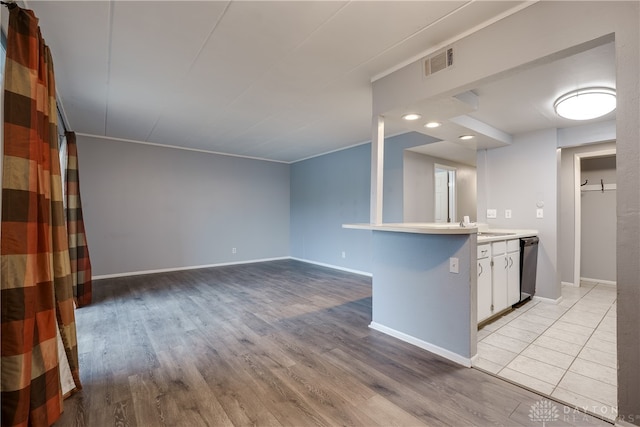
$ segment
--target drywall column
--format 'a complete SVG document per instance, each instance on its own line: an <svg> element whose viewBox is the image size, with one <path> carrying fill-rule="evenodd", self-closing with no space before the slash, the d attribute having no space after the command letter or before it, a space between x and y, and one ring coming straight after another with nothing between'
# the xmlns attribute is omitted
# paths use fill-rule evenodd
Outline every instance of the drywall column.
<svg viewBox="0 0 640 427"><path fill-rule="evenodd" d="M640 426L640 333L640 262L640 175L640 123L638 119L640 115L640 49L639 45L640 35L640 2L622 2L624 13L620 14L616 31L616 63L617 107L616 117L617 153L616 159L617 177L617 337L618 363L618 412L619 420Z"/></svg>
<svg viewBox="0 0 640 427"><path fill-rule="evenodd" d="M372 127L372 145L371 154L372 158L371 169L371 208L370 223L375 224L381 224L383 220L383 179L384 157L384 118L381 116L374 116Z"/></svg>
<svg viewBox="0 0 640 427"><path fill-rule="evenodd" d="M373 247L372 260L372 317L371 328L403 340L465 366L471 367L471 358L477 354L477 275L475 262L477 239L476 234L429 234L374 230L372 242ZM450 273L450 257L458 258L458 273Z"/></svg>

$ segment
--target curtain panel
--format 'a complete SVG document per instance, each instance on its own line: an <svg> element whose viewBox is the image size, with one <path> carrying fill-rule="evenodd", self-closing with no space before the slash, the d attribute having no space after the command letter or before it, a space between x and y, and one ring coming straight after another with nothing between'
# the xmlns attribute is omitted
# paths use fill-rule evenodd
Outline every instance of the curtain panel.
<svg viewBox="0 0 640 427"><path fill-rule="evenodd" d="M1 262L1 374L2 426L49 426L58 419L62 411L62 392L59 371L58 328L76 389L80 389L72 281L62 195L57 135L56 92L51 54L41 37L38 20L32 12L13 5L10 9L7 39L4 102L4 147L2 189L2 211L0 256Z"/></svg>
<svg viewBox="0 0 640 427"><path fill-rule="evenodd" d="M91 266L86 238L81 202L76 137L75 132L65 132L67 149L66 174L65 184L66 211L69 251L71 266L72 280L74 296L79 307L85 306L91 303L92 293Z"/></svg>

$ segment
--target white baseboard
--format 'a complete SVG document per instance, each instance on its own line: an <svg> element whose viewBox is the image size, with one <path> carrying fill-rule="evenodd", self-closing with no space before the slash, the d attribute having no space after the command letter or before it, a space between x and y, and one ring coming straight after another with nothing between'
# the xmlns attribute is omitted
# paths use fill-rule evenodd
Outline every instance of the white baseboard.
<svg viewBox="0 0 640 427"><path fill-rule="evenodd" d="M405 342L409 343L423 349L452 361L466 367L470 368L472 365L472 359L460 355L451 351L427 342L375 322L371 322L369 326L370 328L386 334Z"/></svg>
<svg viewBox="0 0 640 427"><path fill-rule="evenodd" d="M565 286L578 287L581 285L577 284L576 284L572 282L566 282L562 281L561 284L561 285Z"/></svg>
<svg viewBox="0 0 640 427"><path fill-rule="evenodd" d="M315 261L311 260L298 258L294 257L290 257L290 259L298 261L316 265L331 268L337 270L348 272L369 277L372 277L372 273L362 271L348 268L334 265Z"/></svg>
<svg viewBox="0 0 640 427"><path fill-rule="evenodd" d="M615 281L606 280L602 279L598 279L582 277L581 276L580 280L583 281L595 283L608 286L613 286L613 287L617 286L617 282Z"/></svg>
<svg viewBox="0 0 640 427"><path fill-rule="evenodd" d="M563 299L563 297L561 296L556 299L547 298L534 295L532 300L536 300L542 302L553 304L559 304Z"/></svg>
<svg viewBox="0 0 640 427"><path fill-rule="evenodd" d="M470 361L472 366L475 365L475 364L479 358L480 357L479 354L476 353L475 355L471 357Z"/></svg>
<svg viewBox="0 0 640 427"><path fill-rule="evenodd" d="M159 269L129 272L109 274L92 276L92 280L96 280L112 278L135 276L168 272L182 271L217 267L233 265L250 264L255 263L290 259L290 257L274 257L276 258L271 258L247 260L235 262L220 263L203 265L189 266Z"/></svg>

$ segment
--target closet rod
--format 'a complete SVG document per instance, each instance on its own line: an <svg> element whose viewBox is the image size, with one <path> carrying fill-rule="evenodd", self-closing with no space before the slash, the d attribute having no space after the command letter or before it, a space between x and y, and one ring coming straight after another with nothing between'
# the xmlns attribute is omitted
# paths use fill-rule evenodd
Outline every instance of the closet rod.
<svg viewBox="0 0 640 427"><path fill-rule="evenodd" d="M591 185L586 185L581 187L581 191L596 191L600 192L609 191L615 191L616 189L616 184L614 183L612 184L607 184L601 185L597 184Z"/></svg>

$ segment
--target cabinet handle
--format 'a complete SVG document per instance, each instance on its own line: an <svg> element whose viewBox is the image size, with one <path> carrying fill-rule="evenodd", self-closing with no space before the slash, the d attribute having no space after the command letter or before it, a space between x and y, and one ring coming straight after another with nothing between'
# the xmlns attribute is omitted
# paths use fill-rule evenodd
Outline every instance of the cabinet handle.
<svg viewBox="0 0 640 427"><path fill-rule="evenodd" d="M478 263L478 266L480 270L478 276L481 276L483 272L482 264L480 263Z"/></svg>
<svg viewBox="0 0 640 427"><path fill-rule="evenodd" d="M503 268L507 269L509 265L509 262L507 258L505 256L505 267Z"/></svg>
<svg viewBox="0 0 640 427"><path fill-rule="evenodd" d="M510 269L513 265L513 260L511 256L509 258L510 263L509 267Z"/></svg>

